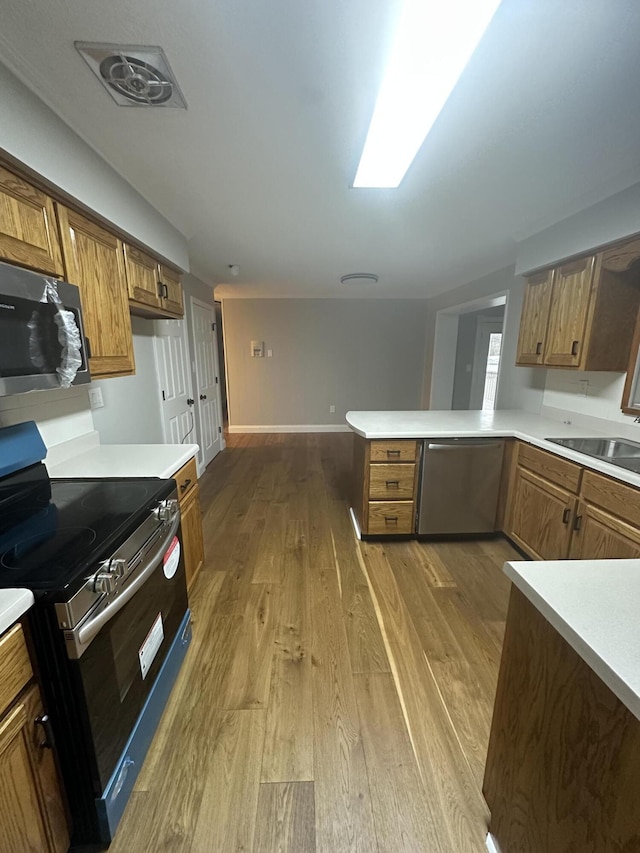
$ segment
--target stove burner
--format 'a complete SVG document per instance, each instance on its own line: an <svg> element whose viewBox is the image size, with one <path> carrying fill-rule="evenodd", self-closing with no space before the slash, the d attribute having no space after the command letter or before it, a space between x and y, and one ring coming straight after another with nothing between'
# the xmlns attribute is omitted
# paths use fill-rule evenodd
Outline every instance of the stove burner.
<svg viewBox="0 0 640 853"><path fill-rule="evenodd" d="M16 570L24 570L41 566L44 560L51 563L61 563L65 554L88 548L96 540L96 534L93 529L84 527L58 527L50 532L32 535L13 543L0 557L0 566L5 569ZM51 553L47 554L48 549Z"/></svg>
<svg viewBox="0 0 640 853"><path fill-rule="evenodd" d="M114 501L116 506L122 505L123 501L128 505L135 506L142 505L150 493L150 489L143 484L128 482L124 487L121 481L112 482L106 481L100 484L100 489L92 492L82 499L81 504L85 508L93 510L103 510Z"/></svg>

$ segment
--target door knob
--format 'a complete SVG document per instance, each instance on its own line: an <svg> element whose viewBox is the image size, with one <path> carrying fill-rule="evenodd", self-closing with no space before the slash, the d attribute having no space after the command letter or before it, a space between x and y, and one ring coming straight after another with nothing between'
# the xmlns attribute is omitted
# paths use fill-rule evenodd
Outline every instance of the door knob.
<svg viewBox="0 0 640 853"><path fill-rule="evenodd" d="M207 395L205 394L200 394L199 397L200 400L205 400L207 399Z"/></svg>
<svg viewBox="0 0 640 853"><path fill-rule="evenodd" d="M188 406L192 406L194 404L195 400L192 398L187 398L186 402Z"/></svg>

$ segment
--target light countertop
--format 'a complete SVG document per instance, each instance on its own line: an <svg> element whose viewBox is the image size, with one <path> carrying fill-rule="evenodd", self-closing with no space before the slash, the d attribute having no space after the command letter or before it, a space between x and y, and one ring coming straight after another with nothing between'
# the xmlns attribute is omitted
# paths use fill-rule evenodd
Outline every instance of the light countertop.
<svg viewBox="0 0 640 853"><path fill-rule="evenodd" d="M511 580L629 710L640 720L640 620L638 616L638 605L640 601L640 560L594 560L572 561L565 560L540 562L510 562L505 564L504 571Z"/></svg>
<svg viewBox="0 0 640 853"><path fill-rule="evenodd" d="M367 439L459 438L482 437L512 437L529 443L579 464L640 488L640 475L622 468L550 442L547 438L606 436L601 432L539 416L520 410L470 411L355 411L346 413L346 421L353 431ZM615 423L606 437L616 437Z"/></svg>
<svg viewBox="0 0 640 853"><path fill-rule="evenodd" d="M169 478L193 457L198 453L198 444L145 444L123 445L102 445L98 444L63 461L51 462L44 460L51 478L85 477L150 477Z"/></svg>
<svg viewBox="0 0 640 853"><path fill-rule="evenodd" d="M33 594L29 591L24 589L2 589L0 592L0 635L6 630L28 610L34 602Z"/></svg>

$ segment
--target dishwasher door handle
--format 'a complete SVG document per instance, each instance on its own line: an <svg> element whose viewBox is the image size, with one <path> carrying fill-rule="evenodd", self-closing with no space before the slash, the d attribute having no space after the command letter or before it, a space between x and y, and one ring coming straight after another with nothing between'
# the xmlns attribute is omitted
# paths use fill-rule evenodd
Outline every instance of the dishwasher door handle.
<svg viewBox="0 0 640 853"><path fill-rule="evenodd" d="M452 443L448 444L438 443L428 443L427 450L448 450L471 449L486 449L498 447L502 446L502 442L490 442L482 441L477 443Z"/></svg>

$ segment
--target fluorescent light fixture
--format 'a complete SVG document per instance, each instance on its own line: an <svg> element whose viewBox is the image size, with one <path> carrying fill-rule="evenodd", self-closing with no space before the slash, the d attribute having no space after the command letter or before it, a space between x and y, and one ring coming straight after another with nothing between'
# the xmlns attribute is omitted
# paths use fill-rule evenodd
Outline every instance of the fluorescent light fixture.
<svg viewBox="0 0 640 853"><path fill-rule="evenodd" d="M501 0L405 0L395 38L353 186L360 187L394 188L399 185L455 85L493 16Z"/></svg>

